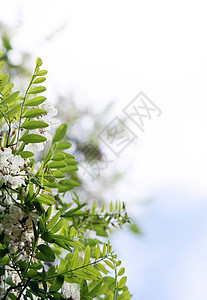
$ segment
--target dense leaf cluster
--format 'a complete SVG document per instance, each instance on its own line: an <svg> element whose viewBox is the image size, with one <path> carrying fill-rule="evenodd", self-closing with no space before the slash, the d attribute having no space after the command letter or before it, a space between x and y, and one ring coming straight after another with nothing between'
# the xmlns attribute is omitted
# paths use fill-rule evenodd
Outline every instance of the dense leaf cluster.
<svg viewBox="0 0 207 300"><path fill-rule="evenodd" d="M109 299L127 300L131 297L126 284L125 268L121 267L121 262L113 252L109 240L106 240L110 231L111 226L120 227L125 223L129 222L124 203L111 203L108 210L103 207L97 209L95 201L92 207L87 202L81 203L76 193L68 201L68 194L75 188L79 187L79 183L73 176L78 169L76 159L69 151L71 144L66 140L67 124L60 124L51 140L47 131L51 126L48 116L53 115L55 110L45 108L47 100L42 94L46 89L42 84L46 79L47 70L41 70L42 62L38 57L36 67L24 96L21 96L19 91L13 91L13 84L9 82L9 78L7 74L0 73L0 145L1 149L0 166L0 207L1 211L0 224L0 253L1 299ZM50 142L49 150L39 166L36 162L36 145L43 147L46 141ZM4 61L0 61L1 69ZM71 292L71 285L75 292Z"/></svg>

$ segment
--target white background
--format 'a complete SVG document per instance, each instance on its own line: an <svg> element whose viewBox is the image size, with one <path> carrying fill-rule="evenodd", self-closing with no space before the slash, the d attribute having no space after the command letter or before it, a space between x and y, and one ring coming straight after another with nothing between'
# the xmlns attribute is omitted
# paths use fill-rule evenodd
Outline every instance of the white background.
<svg viewBox="0 0 207 300"><path fill-rule="evenodd" d="M1 3L0 20L18 30L12 41L12 45L16 48L33 53L34 59L40 55L48 72L49 82L48 95L51 101L55 102L55 95L71 92L79 106L92 105L97 112L113 99L115 103L114 116L122 116L122 109L142 90L163 112L159 118L150 121L144 134L140 135L138 140L128 147L118 159L119 163L129 168L125 181L111 197L129 202L129 209L141 226L145 236L140 238L134 237L131 233L122 231L114 238L115 248L127 268L128 285L133 294L133 299L152 300L196 300L203 300L207 298L207 230L206 224L207 204L206 200L207 190L207 144L206 140L207 118L207 50L206 34L207 22L205 1L42 1L6 1ZM52 38L45 41L54 31L63 28ZM138 129L131 124L133 131Z"/></svg>

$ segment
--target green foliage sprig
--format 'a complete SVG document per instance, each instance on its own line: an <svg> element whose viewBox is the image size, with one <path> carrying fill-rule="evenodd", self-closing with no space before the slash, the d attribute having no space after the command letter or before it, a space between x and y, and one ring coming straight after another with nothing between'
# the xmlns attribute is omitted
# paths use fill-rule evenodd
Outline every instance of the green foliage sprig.
<svg viewBox="0 0 207 300"><path fill-rule="evenodd" d="M120 227L129 220L124 203L111 203L108 211L103 207L97 209L95 201L91 209L87 202L81 203L76 193L68 201L68 194L81 184L71 176L78 170L76 158L68 152L72 145L66 140L67 124L61 124L53 118L57 112L51 105L47 104L46 97L41 95L47 90L42 84L46 79L47 70L41 70L42 62L39 57L36 62L36 67L24 96L21 96L19 91L13 91L13 84L9 82L8 74L0 74L0 200L0 270L1 282L0 291L1 299L96 299L112 299L127 300L131 297L126 284L125 270L112 250L109 240L103 240L108 237L111 226ZM36 161L35 156L37 150L43 150L47 140L51 143L48 152L39 165ZM58 126L53 137L47 131L54 126ZM2 61L0 67L4 67Z"/></svg>

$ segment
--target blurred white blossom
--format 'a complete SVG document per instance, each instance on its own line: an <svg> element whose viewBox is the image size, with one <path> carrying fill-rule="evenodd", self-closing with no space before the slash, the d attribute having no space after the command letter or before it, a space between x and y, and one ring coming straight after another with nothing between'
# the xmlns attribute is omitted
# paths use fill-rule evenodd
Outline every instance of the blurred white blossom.
<svg viewBox="0 0 207 300"><path fill-rule="evenodd" d="M62 296L65 298L63 299L79 300L80 300L80 292L75 290L74 286L65 282L64 282L62 286Z"/></svg>

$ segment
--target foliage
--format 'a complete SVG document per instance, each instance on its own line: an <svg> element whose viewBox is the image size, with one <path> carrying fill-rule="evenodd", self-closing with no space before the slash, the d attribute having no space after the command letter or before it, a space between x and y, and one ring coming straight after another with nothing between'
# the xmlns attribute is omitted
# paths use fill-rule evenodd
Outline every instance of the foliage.
<svg viewBox="0 0 207 300"><path fill-rule="evenodd" d="M124 203L111 203L109 209L105 210L104 206L97 208L95 201L92 207L86 202L82 203L75 192L71 200L69 196L80 183L76 174L78 168L76 159L69 151L71 144L66 140L67 130L67 123L60 124L54 117L57 113L56 109L47 103L46 97L41 95L47 90L43 84L46 78L47 71L42 69L42 61L38 57L34 73L24 95L17 91L13 91L13 84L9 82L9 76L1 72L0 76L0 172L0 253L1 299L107 299L130 299L130 294L126 285L125 269L121 266L121 262L114 253L108 239L109 230L112 226L119 227L129 222ZM41 163L37 163L36 151L42 151L47 143L49 143L48 151ZM53 127L57 127L53 138L48 131ZM0 67L3 67L3 61L0 61Z"/></svg>
<svg viewBox="0 0 207 300"><path fill-rule="evenodd" d="M72 95L66 94L62 95L61 92L55 95L56 99L56 106L58 110L58 118L69 125L69 129L66 134L66 139L70 140L73 146L70 152L79 160L79 171L70 173L71 178L79 182L80 186L75 189L82 201L86 201L92 205L94 199L100 206L108 202L107 190L113 191L124 177L128 170L119 169L121 164L113 162L113 157L107 157L97 135L107 124L106 116L111 114L113 103L111 103L98 113L93 110L93 107L89 106L85 107L76 105ZM31 77L30 67L32 61L33 61L31 53L26 53L22 50L17 50L13 44L13 37L18 33L18 29L14 31L13 29L0 23L0 46L4 49L4 53L0 60L5 61L4 69L8 74L20 91L24 91L25 82ZM133 223L127 225L128 229L135 234L143 234L134 219ZM49 149L49 144L45 144L44 151L41 151L35 161L42 159ZM84 125L84 119L90 120L91 126L86 129ZM72 171L77 166L74 165L67 168ZM14 58L15 55L19 58L17 62ZM58 30L50 36L54 37ZM47 43L47 37L43 43Z"/></svg>

